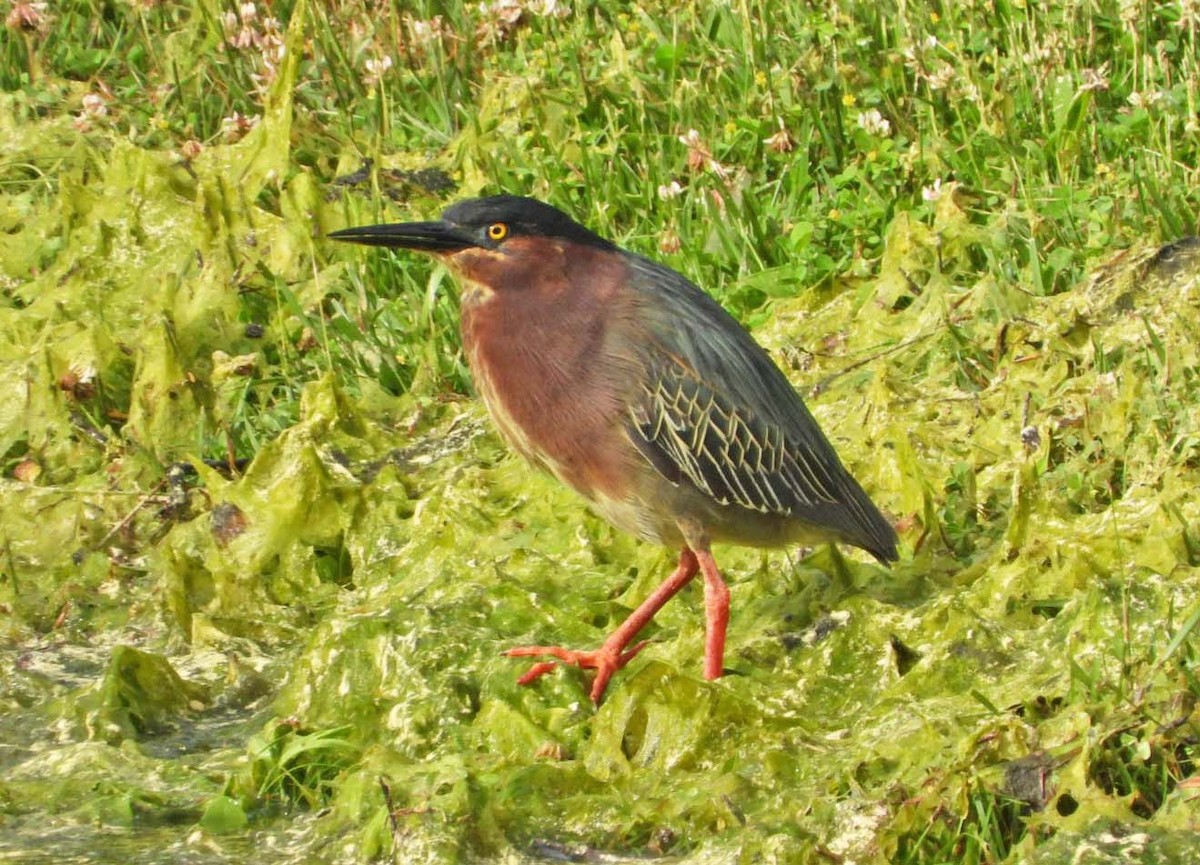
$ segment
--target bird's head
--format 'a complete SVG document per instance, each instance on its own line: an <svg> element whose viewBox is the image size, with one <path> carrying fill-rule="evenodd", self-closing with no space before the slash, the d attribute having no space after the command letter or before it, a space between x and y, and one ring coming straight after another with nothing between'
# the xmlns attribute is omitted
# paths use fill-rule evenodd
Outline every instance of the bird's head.
<svg viewBox="0 0 1200 865"><path fill-rule="evenodd" d="M447 208L440 220L355 227L333 232L328 236L334 240L418 251L440 258L468 282L479 284L491 290L503 289L508 283L526 285L539 267L549 266L573 246L613 252L615 246L577 223L560 210L533 198L501 195L461 201Z"/></svg>

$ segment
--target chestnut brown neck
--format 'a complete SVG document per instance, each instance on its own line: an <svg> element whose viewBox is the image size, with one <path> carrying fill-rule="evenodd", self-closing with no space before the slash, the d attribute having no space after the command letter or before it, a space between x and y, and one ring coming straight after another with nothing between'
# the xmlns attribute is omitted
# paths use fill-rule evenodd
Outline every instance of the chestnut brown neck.
<svg viewBox="0 0 1200 865"><path fill-rule="evenodd" d="M513 238L502 251L468 250L454 255L451 264L463 282L462 339L477 388L503 436L524 456L546 467L588 497L607 488L618 473L584 458L598 431L617 429L626 400L619 383L631 380L629 375L613 375L613 366L623 362L609 330L624 318L626 266L620 257L565 240L542 238Z"/></svg>

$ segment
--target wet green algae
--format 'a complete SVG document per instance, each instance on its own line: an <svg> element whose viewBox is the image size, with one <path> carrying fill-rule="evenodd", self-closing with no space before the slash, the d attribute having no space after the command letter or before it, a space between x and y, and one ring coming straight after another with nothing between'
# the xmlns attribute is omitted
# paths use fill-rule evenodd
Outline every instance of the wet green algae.
<svg viewBox="0 0 1200 865"><path fill-rule="evenodd" d="M1197 833L1196 787L1176 784L1192 771L1197 733L1194 630L1200 605L1196 528L1199 285L1196 246L1127 251L1071 292L1047 298L989 279L964 284L972 260L1007 242L1003 214L984 227L969 220L948 191L931 226L897 216L877 277L779 304L758 334L790 371L853 471L903 526L904 560L890 571L830 548L807 555L719 550L734 595L727 677L713 684L700 677L703 620L692 589L656 617L652 645L616 679L599 710L588 705L584 675L568 670L521 689L504 646L539 641L595 645L671 568L671 554L624 538L587 513L574 496L504 453L476 404L420 391L399 397L336 371L311 378L293 415L263 425L251 465L234 479L199 462L223 429L271 398L272 382L305 369L294 348L347 275L312 238L343 218L309 173L287 166L288 101L281 96L255 132L193 165L118 143L102 152L4 101L0 135L16 149L58 142L65 154L55 187L3 193L0 440L4 443L0 799L1 850L68 831L134 830L236 859L247 843L304 824L304 832L256 855L281 858L536 859L600 850L702 861L892 861L961 840L961 858L1108 861L1133 844L1147 861L1177 861ZM200 472L181 510L165 511L167 465L187 458ZM249 309L269 311L264 340L246 335Z"/></svg>

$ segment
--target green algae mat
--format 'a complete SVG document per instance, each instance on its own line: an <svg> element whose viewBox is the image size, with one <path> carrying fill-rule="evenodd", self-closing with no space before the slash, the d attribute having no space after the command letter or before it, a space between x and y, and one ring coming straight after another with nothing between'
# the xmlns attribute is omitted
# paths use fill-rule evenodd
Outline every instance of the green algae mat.
<svg viewBox="0 0 1200 865"><path fill-rule="evenodd" d="M763 224L815 251L819 224L771 211L771 195L720 175L696 137L670 129L681 171L705 171L729 201L698 193L694 223L661 216L682 205L670 188L625 199L651 239L540 185L531 161L509 175L495 165L502 141L544 146L517 128L529 118L566 130L556 162L588 167L537 41L571 25L545 9L511 17L495 3L472 33L484 71L522 67L524 79L481 77L476 117L435 152L365 164L353 131L316 133L322 86L352 104L356 91L313 66L315 54L336 58L327 12L294 3L269 25L215 5L73 12L64 4L59 25L101 20L177 27L154 62L180 94L197 85L179 61L226 38L278 46L255 118L182 150L140 137L84 100L80 77L39 68L0 100L0 862L1187 863L1200 847L1200 648L1200 240L1127 238L1066 279L1065 259L1035 249L1028 216L949 180L876 217L875 235L839 261L748 253L721 224ZM505 452L468 388L454 333L454 292L445 272L388 253L334 248L323 235L347 224L432 217L453 198L499 190L543 194L594 227L716 285L797 386L848 466L899 527L902 561L888 570L849 550L717 550L734 595L724 679L702 680L703 613L699 587L687 588L647 629L652 642L591 706L583 672L563 669L525 689L505 647L529 643L598 644L672 568L674 555L614 532L569 492ZM651 20L632 6L602 50L612 68L686 77L687 57L642 41ZM50 64L52 36L16 22L3 56ZM743 34L719 16L688 50ZM109 70L117 50L59 56ZM412 25L405 62L431 64ZM145 135L171 134L174 115L169 105ZM420 126L399 99L389 124Z"/></svg>

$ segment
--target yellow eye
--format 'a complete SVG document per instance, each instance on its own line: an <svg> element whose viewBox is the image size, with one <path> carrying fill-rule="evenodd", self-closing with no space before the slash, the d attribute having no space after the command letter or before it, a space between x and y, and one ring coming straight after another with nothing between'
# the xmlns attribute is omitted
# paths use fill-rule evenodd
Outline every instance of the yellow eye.
<svg viewBox="0 0 1200 865"><path fill-rule="evenodd" d="M489 225L487 229L487 237L494 242L498 242L503 240L508 236L509 230L507 224L498 222Z"/></svg>

